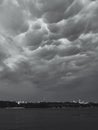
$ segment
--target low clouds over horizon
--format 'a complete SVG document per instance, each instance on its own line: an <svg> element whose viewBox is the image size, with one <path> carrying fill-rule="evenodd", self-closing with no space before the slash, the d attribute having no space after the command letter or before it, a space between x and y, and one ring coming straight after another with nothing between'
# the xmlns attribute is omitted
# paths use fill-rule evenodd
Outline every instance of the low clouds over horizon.
<svg viewBox="0 0 98 130"><path fill-rule="evenodd" d="M98 68L97 70L98 62L98 0L2 0L0 3L0 94L0 98L3 99L20 100L18 99L27 100L43 100L43 99L52 101L59 100L70 100L82 98L83 100L98 101L97 90L98 92Z"/></svg>

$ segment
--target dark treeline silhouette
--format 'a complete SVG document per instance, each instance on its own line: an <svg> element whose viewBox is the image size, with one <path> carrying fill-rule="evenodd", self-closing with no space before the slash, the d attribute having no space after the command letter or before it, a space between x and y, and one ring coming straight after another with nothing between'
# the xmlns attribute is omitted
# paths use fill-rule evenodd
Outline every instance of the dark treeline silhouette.
<svg viewBox="0 0 98 130"><path fill-rule="evenodd" d="M69 107L73 108L76 107L74 108L83 107L98 107L98 103L94 103L92 102L86 103L72 102L41 102L37 103L29 102L24 103L26 102L22 102L8 101L0 101L0 108L64 108Z"/></svg>
<svg viewBox="0 0 98 130"><path fill-rule="evenodd" d="M18 106L17 102L12 101L14 102L10 101L0 101L0 108L13 107L18 107Z"/></svg>

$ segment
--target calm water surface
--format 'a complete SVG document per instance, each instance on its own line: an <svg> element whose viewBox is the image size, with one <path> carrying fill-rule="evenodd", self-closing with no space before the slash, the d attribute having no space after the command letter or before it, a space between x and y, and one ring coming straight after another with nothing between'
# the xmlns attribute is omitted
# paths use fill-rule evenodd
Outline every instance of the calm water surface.
<svg viewBox="0 0 98 130"><path fill-rule="evenodd" d="M71 108L67 108L65 109L19 109L0 109L0 130L98 130L98 108L75 108L77 109Z"/></svg>

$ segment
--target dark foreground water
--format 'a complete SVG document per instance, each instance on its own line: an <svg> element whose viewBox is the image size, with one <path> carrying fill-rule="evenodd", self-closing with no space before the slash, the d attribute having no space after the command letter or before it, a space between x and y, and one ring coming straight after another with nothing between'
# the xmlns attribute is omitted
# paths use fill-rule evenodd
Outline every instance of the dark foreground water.
<svg viewBox="0 0 98 130"><path fill-rule="evenodd" d="M77 109L71 108L67 108L65 109L22 109L18 110L14 109L0 109L0 130L98 130L98 108L75 108Z"/></svg>

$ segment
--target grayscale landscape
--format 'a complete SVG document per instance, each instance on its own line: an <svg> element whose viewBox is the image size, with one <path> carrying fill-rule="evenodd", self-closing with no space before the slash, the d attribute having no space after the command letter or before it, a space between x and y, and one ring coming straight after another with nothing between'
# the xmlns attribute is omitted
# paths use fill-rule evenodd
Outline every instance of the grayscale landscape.
<svg viewBox="0 0 98 130"><path fill-rule="evenodd" d="M98 62L98 0L0 0L0 130L75 130L98 130Z"/></svg>

